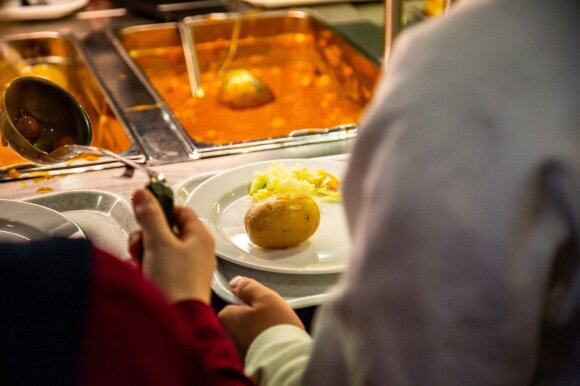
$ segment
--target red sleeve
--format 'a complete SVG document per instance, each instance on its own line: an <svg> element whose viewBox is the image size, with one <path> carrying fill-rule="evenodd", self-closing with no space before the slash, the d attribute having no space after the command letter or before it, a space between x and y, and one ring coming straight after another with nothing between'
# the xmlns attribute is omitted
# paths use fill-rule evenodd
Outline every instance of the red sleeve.
<svg viewBox="0 0 580 386"><path fill-rule="evenodd" d="M188 323L192 346L192 350L197 359L196 363L200 364L199 372L205 374L205 380L204 385L220 386L233 385L254 385L243 373L243 366L232 342L223 329L211 307L199 301L192 300L178 303L173 306L179 312Z"/></svg>
<svg viewBox="0 0 580 386"><path fill-rule="evenodd" d="M171 307L155 287L143 278L139 270L102 251L94 249L92 259L92 279L82 361L81 384L90 386L105 385L111 386L132 385L146 386L199 384L204 385L248 385L252 382L243 375L242 364L231 343L223 331L210 307L198 302L188 302Z"/></svg>

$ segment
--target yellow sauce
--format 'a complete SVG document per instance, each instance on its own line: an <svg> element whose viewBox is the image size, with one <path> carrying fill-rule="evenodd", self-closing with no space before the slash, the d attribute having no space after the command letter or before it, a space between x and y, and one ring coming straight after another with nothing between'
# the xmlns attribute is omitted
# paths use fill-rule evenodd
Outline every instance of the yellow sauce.
<svg viewBox="0 0 580 386"><path fill-rule="evenodd" d="M48 193L53 192L53 189L49 187L41 187L36 190L36 193L40 194L44 194Z"/></svg>

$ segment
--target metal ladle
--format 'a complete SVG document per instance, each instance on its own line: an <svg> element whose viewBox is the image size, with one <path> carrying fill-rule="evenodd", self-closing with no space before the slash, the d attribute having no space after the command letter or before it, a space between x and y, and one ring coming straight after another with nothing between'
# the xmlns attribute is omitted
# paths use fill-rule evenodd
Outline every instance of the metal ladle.
<svg viewBox="0 0 580 386"><path fill-rule="evenodd" d="M134 170L141 170L151 178L147 187L160 202L170 227L174 225L173 200L173 192L167 185L164 175L113 152L97 147L89 146L92 140L92 126L87 113L73 95L55 83L39 77L24 76L13 79L5 88L2 102L3 114L0 125L3 140L19 155L36 164L47 165L61 163L85 153L109 156L123 163L128 168L123 176L132 176Z"/></svg>
<svg viewBox="0 0 580 386"><path fill-rule="evenodd" d="M248 71L244 69L238 69L228 70L237 51L240 35L242 20L239 11L235 16L232 35L228 53L226 58L218 73L218 77L220 80L220 87L218 93L218 97L221 102L229 107L239 109L259 107L274 100L274 96L270 88L263 82Z"/></svg>
<svg viewBox="0 0 580 386"><path fill-rule="evenodd" d="M229 70L237 49L241 27L241 18L238 12L235 17L230 46L225 60L218 73L218 77L220 84L218 92L218 97L221 103L235 109L240 109L258 107L272 101L274 96L270 88L263 82L248 71L244 69L237 69ZM201 98L205 95L201 82L199 66L195 47L194 38L190 27L184 22L179 22L178 26L182 42L188 77L193 97Z"/></svg>

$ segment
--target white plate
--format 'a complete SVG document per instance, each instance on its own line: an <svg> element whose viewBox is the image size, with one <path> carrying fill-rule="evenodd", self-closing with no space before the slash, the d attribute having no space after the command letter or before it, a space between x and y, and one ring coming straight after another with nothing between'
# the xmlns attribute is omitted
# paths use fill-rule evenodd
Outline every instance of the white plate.
<svg viewBox="0 0 580 386"><path fill-rule="evenodd" d="M321 220L318 230L310 239L295 247L280 250L266 249L254 245L249 239L244 226L244 215L252 203L252 199L248 196L249 188L255 172L267 169L273 161L288 166L300 165L312 170L323 169L342 179L346 166L345 162L316 159L286 159L254 163L220 173L201 183L185 200L183 204L194 209L216 239L216 254L221 258L243 266L266 271L282 273L307 274L335 273L344 271L350 256L350 242L341 203L320 203Z"/></svg>
<svg viewBox="0 0 580 386"><path fill-rule="evenodd" d="M85 238L84 234L80 227L73 221L56 211L42 206L30 203L10 200L0 199L0 242L25 242L53 237L78 238Z"/></svg>
<svg viewBox="0 0 580 386"><path fill-rule="evenodd" d="M48 5L22 6L20 0L8 0L0 9L0 20L41 20L61 18L87 5L90 0L47 0Z"/></svg>

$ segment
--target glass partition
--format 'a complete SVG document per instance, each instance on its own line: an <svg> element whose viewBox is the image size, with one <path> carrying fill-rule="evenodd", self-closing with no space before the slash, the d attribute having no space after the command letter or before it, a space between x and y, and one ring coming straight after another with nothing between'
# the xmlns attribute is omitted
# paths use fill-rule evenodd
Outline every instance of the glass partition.
<svg viewBox="0 0 580 386"><path fill-rule="evenodd" d="M384 0L384 6L385 44L385 52L387 53L393 41L403 30L429 18L443 15L457 0Z"/></svg>

